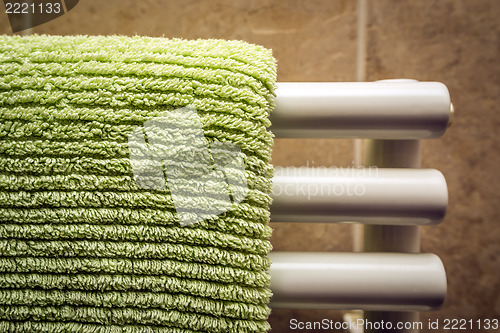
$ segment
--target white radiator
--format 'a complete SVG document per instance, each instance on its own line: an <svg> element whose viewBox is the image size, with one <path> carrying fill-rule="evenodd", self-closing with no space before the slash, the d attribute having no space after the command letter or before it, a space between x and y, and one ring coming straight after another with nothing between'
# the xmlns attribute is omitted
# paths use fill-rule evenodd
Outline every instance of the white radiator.
<svg viewBox="0 0 500 333"><path fill-rule="evenodd" d="M444 301L447 289L446 274L442 262L436 255L419 253L418 225L436 225L444 219L448 203L448 193L445 179L439 171L432 169L420 169L420 140L440 137L450 124L453 110L448 89L442 83L408 80L388 80L379 82L349 83L278 83L275 111L271 114L272 130L278 138L353 138L364 139L364 169L348 168L276 168L270 221L279 222L342 223L346 222L364 225L362 239L364 252L350 253L273 252L270 256L273 262L270 270L273 295L270 307L283 308L365 310L365 318L369 320L418 321L418 312L438 309ZM417 332L418 328L401 328L390 332Z"/></svg>

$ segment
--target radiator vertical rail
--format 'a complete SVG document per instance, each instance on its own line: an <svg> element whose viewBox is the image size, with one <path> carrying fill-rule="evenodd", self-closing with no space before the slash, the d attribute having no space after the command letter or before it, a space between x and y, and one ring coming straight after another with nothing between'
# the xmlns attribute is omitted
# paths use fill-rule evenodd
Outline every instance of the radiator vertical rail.
<svg viewBox="0 0 500 333"><path fill-rule="evenodd" d="M364 140L362 160L363 165L368 166L403 168L420 168L421 164L421 149L419 140ZM419 226L397 226L375 225L365 225L363 235L363 251L368 252L395 252L416 253L420 251ZM398 322L411 323L415 323L419 321L419 312L397 312L375 311L366 311L364 314L366 321L373 322L391 322L395 328ZM421 331L416 327L412 327L407 329L387 330L366 329L365 333L395 332L408 333L417 333Z"/></svg>

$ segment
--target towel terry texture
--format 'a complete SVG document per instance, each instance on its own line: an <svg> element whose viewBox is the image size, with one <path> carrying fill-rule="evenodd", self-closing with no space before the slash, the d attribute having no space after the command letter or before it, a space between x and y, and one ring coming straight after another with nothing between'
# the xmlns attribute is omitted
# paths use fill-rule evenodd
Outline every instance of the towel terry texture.
<svg viewBox="0 0 500 333"><path fill-rule="evenodd" d="M270 163L272 135L267 129L273 104L277 64L268 49L238 41L202 40L193 41L138 37L36 36L0 36L0 332L266 332L269 328L269 258L271 229L268 225L272 170ZM131 165L128 138L135 129L159 115L188 105L196 110L207 142L230 142L240 147L248 190L244 199L218 215L201 222L181 227L169 190L141 187L136 182ZM210 205L213 199L186 193L185 198L199 204Z"/></svg>

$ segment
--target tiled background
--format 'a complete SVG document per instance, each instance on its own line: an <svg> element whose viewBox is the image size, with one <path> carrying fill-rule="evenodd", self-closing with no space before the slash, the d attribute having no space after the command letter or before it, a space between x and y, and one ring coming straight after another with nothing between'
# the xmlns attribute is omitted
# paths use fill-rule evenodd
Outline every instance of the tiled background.
<svg viewBox="0 0 500 333"><path fill-rule="evenodd" d="M500 318L500 172L500 146L496 131L500 129L500 0L428 0L424 1L378 0L252 0L141 0L81 0L77 7L62 17L32 30L37 33L60 34L112 34L160 36L168 37L240 39L270 47L278 61L279 81L354 81L360 78L369 81L388 78L411 78L426 81L441 81L449 87L456 112L455 123L441 139L423 142L423 166L441 170L447 179L450 193L449 213L441 226L421 228L423 252L436 253L441 257L447 270L449 290L447 299L441 311L422 313L421 319L426 322L428 318ZM274 224L273 244L276 250L325 251L351 251L353 246L351 225ZM351 166L353 158L353 142L349 140L276 140L273 157L274 164L300 166L310 164L330 166ZM274 332L287 332L290 318L302 320L341 319L341 311L274 310L270 319ZM6 15L0 12L0 33L11 34ZM358 38L364 34L366 38L361 49L366 48L366 56L358 62ZM363 11L366 15L366 25L358 29L358 17Z"/></svg>

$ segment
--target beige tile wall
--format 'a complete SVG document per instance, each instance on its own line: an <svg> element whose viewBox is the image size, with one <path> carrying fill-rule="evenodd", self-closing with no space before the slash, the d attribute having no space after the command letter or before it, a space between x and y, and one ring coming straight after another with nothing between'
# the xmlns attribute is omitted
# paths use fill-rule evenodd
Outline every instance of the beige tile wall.
<svg viewBox="0 0 500 333"><path fill-rule="evenodd" d="M422 228L422 251L439 254L446 266L449 283L448 299L441 311L422 314L422 320L441 318L500 318L500 256L499 185L500 149L496 131L500 130L500 65L500 2L496 0L445 0L435 1L367 0L367 11L365 72L359 74L370 80L401 77L444 82L449 87L457 113L455 123L443 137L423 144L423 166L441 169L448 181L450 193L449 215L439 227ZM60 34L114 34L196 38L214 38L241 39L272 48L278 63L279 81L354 81L363 67L356 67L358 3L352 0L212 0L141 0L82 0L71 12L32 30L37 33ZM274 224L273 246L277 250L323 251L350 251L353 247L351 226L341 225ZM353 159L353 142L348 140L276 140L273 156L274 165L301 165L350 166ZM270 320L275 332L287 332L290 318L302 320L341 319L341 312L335 311L274 310ZM0 33L11 34L6 15L0 12Z"/></svg>

